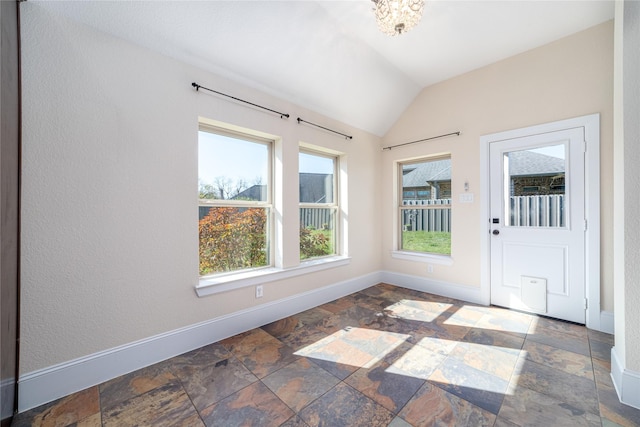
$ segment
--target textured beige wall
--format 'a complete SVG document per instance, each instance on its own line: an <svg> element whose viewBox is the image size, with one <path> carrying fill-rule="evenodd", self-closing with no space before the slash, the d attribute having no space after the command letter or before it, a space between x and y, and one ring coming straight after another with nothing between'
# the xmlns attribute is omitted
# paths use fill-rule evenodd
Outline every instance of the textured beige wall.
<svg viewBox="0 0 640 427"><path fill-rule="evenodd" d="M297 154L300 141L345 153L348 164L348 215L365 221L350 221L348 233L350 265L265 285L261 304L364 275L380 269L378 175L380 138L270 96L50 14L33 2L22 4L23 60L23 173L21 370L23 374L257 305L252 287L199 299L193 289L198 280L197 191L197 144L198 116L205 117L278 136L282 142L284 196L281 209L284 219L297 225ZM288 119L192 89L192 81L293 115ZM297 116L354 135L352 141L296 122ZM297 250L296 226L285 229L283 241ZM296 250L283 255L286 265L295 263Z"/></svg>
<svg viewBox="0 0 640 427"><path fill-rule="evenodd" d="M257 91L49 14L32 2L22 4L23 56L23 172L21 373L26 373L254 306L253 288L197 299L193 288L197 281L197 118L201 116L276 135L283 141L285 199L282 204L284 217L297 217L297 145L302 141L345 153L348 162L349 266L265 285L264 303L370 273L382 268L425 277L425 265L390 259L393 205L392 188L394 160L450 151L453 160L455 200L467 179L477 202L466 205L454 204L453 267L437 266L431 278L478 287L480 274L479 135L598 112L602 115L603 270L603 309L612 310L610 235L611 227L611 127L612 24L607 23L571 37L425 89L384 140ZM192 91L192 81L327 125L355 136L351 142L251 108ZM463 136L382 152L379 147L458 130ZM296 245L296 233L285 230L284 245ZM284 253L285 264L290 265L293 256Z"/></svg>
<svg viewBox="0 0 640 427"><path fill-rule="evenodd" d="M480 235L482 227L479 200L486 195L480 193L480 160L479 139L482 135L596 113L601 113L601 242L602 246L601 295L602 309L613 312L612 203L613 45L613 20L585 31L424 89L383 139L383 146L391 145L461 130L461 136L436 140L385 151L382 158L383 192L383 269L457 284L480 287ZM393 217L395 204L393 195L395 174L394 165L396 161L451 152L453 197L452 224L452 266L434 265L434 273L428 273L424 263L393 259L389 253L394 247ZM463 192L465 180L469 182L469 191L475 195L475 203L458 204L459 194Z"/></svg>
<svg viewBox="0 0 640 427"><path fill-rule="evenodd" d="M640 160L640 120L640 84L638 77L640 70L640 58L638 54L640 47L640 3L633 1L616 4L616 16L622 25L616 25L616 105L616 115L615 174L617 190L615 199L616 217L615 242L616 270L616 345L614 350L623 368L638 373L640 369L640 311L638 307L640 303L640 251L640 221L637 216L640 209L640 174L638 167ZM619 392L624 395L637 394L638 382L636 378L636 392L621 390L622 384L617 384ZM628 387L633 384L629 380Z"/></svg>

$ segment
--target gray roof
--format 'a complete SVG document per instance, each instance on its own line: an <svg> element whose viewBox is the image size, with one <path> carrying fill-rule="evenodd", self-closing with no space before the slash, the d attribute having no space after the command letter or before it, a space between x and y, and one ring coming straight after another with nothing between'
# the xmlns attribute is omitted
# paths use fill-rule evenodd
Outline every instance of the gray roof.
<svg viewBox="0 0 640 427"><path fill-rule="evenodd" d="M518 151L509 153L510 167L511 176L538 176L555 175L564 172L565 166L565 160L559 158L530 151ZM425 186L427 182L451 181L451 172L450 159L443 160L433 161L417 164L408 164L403 167L403 187L420 187Z"/></svg>
<svg viewBox="0 0 640 427"><path fill-rule="evenodd" d="M419 187L424 186L427 182L446 181L451 181L451 163L449 159L444 160L432 161L424 163L405 165L403 168L403 187Z"/></svg>
<svg viewBox="0 0 640 427"><path fill-rule="evenodd" d="M329 203L333 202L333 174L309 173L299 173L300 187L300 197L299 201L302 203ZM256 184L243 191L231 199L240 200L266 200L266 185L260 184Z"/></svg>
<svg viewBox="0 0 640 427"><path fill-rule="evenodd" d="M511 176L535 176L554 175L565 172L565 160L555 157L529 151L517 151L509 153L510 167L510 172Z"/></svg>

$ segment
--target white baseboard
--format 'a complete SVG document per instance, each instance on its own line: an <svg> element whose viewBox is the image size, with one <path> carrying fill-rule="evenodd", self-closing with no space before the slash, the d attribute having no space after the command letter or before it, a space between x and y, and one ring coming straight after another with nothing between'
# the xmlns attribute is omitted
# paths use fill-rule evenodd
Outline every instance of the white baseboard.
<svg viewBox="0 0 640 427"><path fill-rule="evenodd" d="M442 296L488 306L489 302L483 295L480 287L473 287L429 279L421 277L386 271L381 272L382 282L411 289L430 293Z"/></svg>
<svg viewBox="0 0 640 427"><path fill-rule="evenodd" d="M90 355L22 375L18 381L19 413L65 396L175 356L308 309L372 286L381 282L381 272L374 272L366 275L230 314Z"/></svg>
<svg viewBox="0 0 640 427"><path fill-rule="evenodd" d="M622 365L616 351L616 347L614 346L611 351L611 374L616 391L621 402L635 408L640 409L640 373L625 369Z"/></svg>
<svg viewBox="0 0 640 427"><path fill-rule="evenodd" d="M605 333L614 334L614 313L609 311L601 311L600 316L600 324L598 330Z"/></svg>

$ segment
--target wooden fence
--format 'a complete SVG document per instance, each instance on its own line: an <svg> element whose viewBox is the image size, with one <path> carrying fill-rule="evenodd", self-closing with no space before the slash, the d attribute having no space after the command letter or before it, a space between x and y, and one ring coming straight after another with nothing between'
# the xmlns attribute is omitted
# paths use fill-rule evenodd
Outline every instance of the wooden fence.
<svg viewBox="0 0 640 427"><path fill-rule="evenodd" d="M415 206L415 209L401 209L402 221L402 226L404 231L422 231L451 232L451 199L429 199L427 200L403 200L403 206ZM444 208L428 208L435 205L449 205L449 207Z"/></svg>
<svg viewBox="0 0 640 427"><path fill-rule="evenodd" d="M510 216L508 225L524 227L565 227L565 195L536 195L532 196L511 196L509 210ZM450 205L452 199L437 199L433 200L402 200L405 208L401 209L403 231L424 231L451 232L451 208L428 208L434 205ZM415 206L415 209L407 209L406 206Z"/></svg>
<svg viewBox="0 0 640 427"><path fill-rule="evenodd" d="M334 209L330 208L300 208L300 223L302 228L327 229L334 229L334 217L333 213Z"/></svg>
<svg viewBox="0 0 640 427"><path fill-rule="evenodd" d="M537 195L533 196L512 196L510 199L510 219L509 226L536 227L565 227L565 221L564 206L565 200L565 195Z"/></svg>

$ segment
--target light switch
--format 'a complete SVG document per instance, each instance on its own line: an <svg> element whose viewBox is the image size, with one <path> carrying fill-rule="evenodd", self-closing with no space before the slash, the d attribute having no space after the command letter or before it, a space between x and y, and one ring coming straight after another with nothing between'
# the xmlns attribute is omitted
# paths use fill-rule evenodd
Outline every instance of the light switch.
<svg viewBox="0 0 640 427"><path fill-rule="evenodd" d="M461 195L460 193L459 199L460 203L473 203L474 199L474 197L473 193L462 193Z"/></svg>

